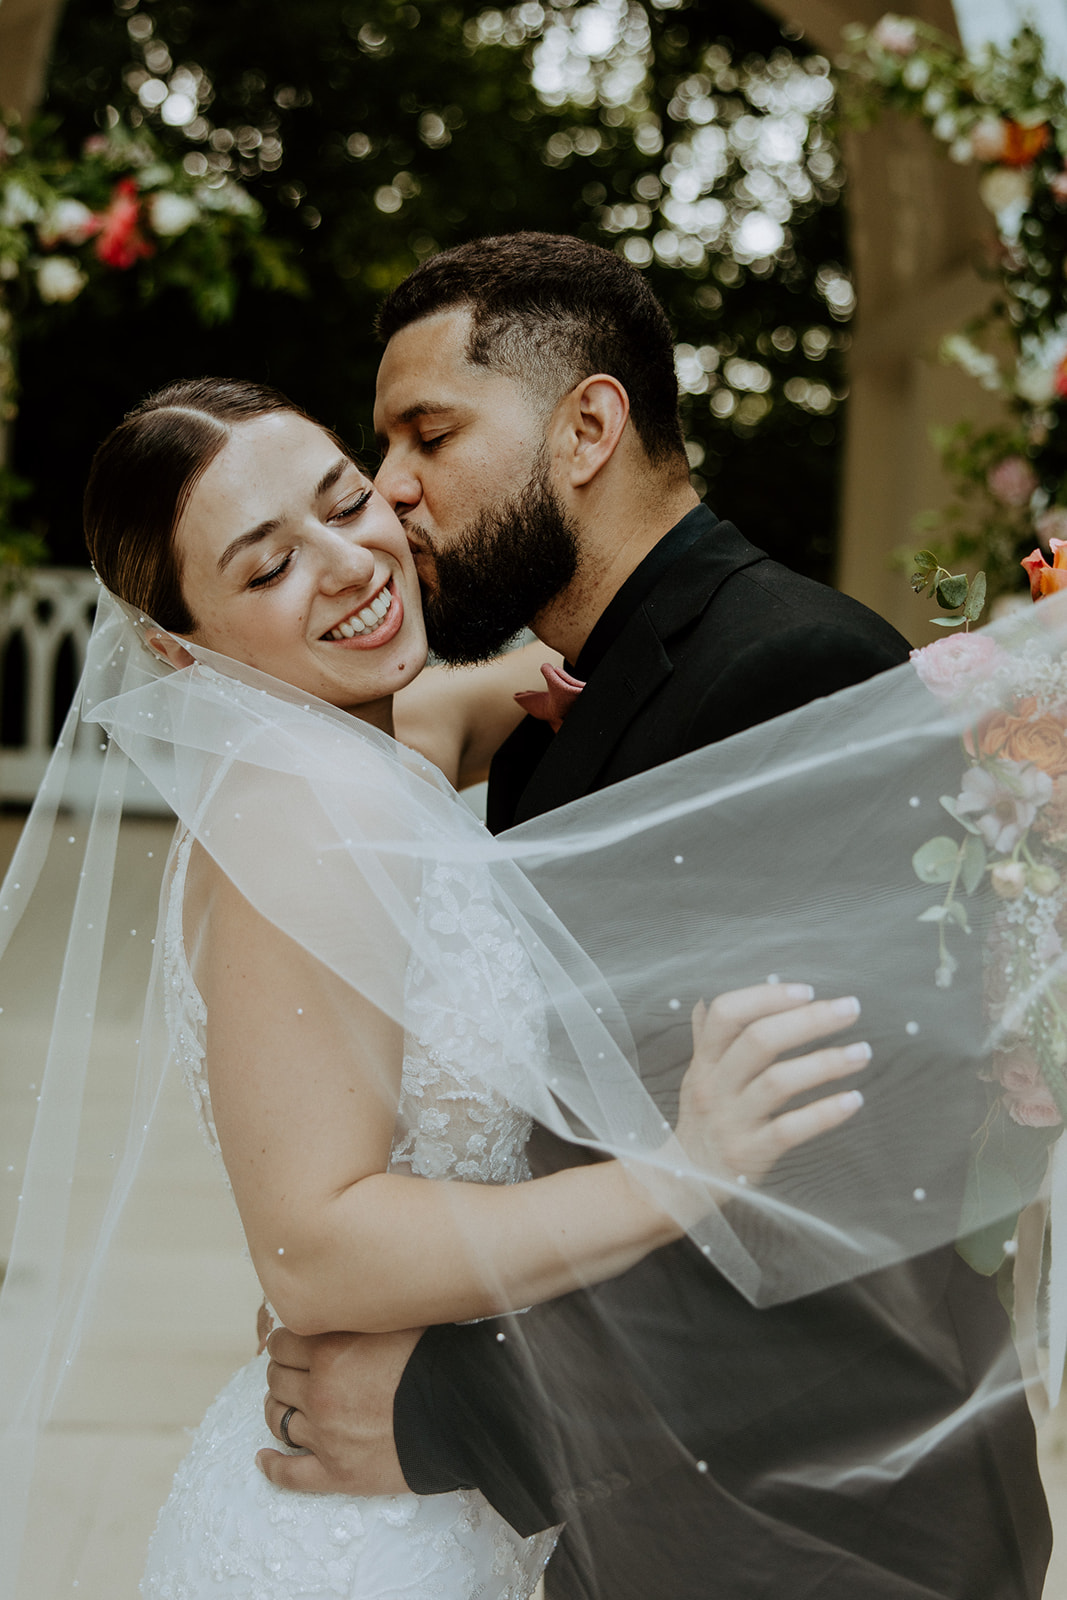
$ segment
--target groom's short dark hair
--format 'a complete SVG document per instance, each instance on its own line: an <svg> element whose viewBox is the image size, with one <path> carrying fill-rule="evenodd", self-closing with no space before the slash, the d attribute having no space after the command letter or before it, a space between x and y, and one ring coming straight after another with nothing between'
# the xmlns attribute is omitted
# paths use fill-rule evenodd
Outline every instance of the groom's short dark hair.
<svg viewBox="0 0 1067 1600"><path fill-rule="evenodd" d="M466 353L470 362L499 371L539 391L549 408L586 376L602 371L618 379L628 393L633 426L651 462L688 470L680 421L672 332L666 314L642 274L615 252L568 235L525 232L473 240L435 255L421 265L384 300L376 325L383 344L405 326L439 312L468 307L472 318Z"/></svg>

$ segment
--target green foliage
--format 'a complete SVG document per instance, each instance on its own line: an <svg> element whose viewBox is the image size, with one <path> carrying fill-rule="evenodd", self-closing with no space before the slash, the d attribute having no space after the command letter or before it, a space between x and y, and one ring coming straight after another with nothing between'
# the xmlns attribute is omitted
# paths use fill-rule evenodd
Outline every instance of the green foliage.
<svg viewBox="0 0 1067 1600"><path fill-rule="evenodd" d="M38 534L21 527L13 516L13 508L30 494L31 485L0 465L0 598L18 580L20 575L42 561L46 554L46 546Z"/></svg>
<svg viewBox="0 0 1067 1600"><path fill-rule="evenodd" d="M957 617L932 619L937 626L948 628L962 626L966 629L971 623L979 620L987 598L987 581L985 572L978 572L972 580L962 573L953 574L941 565L936 555L927 549L915 554L912 563L915 569L910 580L913 592L933 598L943 610L959 610Z"/></svg>
<svg viewBox="0 0 1067 1600"><path fill-rule="evenodd" d="M369 439L374 370L373 314L383 294L430 252L472 236L526 227L575 233L617 248L646 267L677 328L690 458L716 506L789 563L829 577L836 503L837 431L851 303L839 206L843 172L828 129L828 67L747 0L604 8L625 23L609 53L569 78L585 4L491 10L472 3L403 4L396 0L233 0L225 7L195 8L181 0L68 0L55 50L47 109L74 144L114 114L151 126L172 160L194 175L240 178L264 207L267 234L297 251L311 296L290 304L252 288L241 296L232 321L206 339L168 293L146 306L117 284L111 323L90 322L75 305L65 327L31 330L16 454L59 551L62 527L75 524L72 487L45 480L43 439L56 425L68 440L75 482L99 433L151 385L184 372L223 371L275 381L361 446ZM197 105L193 122L170 128L145 104L185 72ZM756 135L791 95L808 109L787 118L794 144L773 162ZM737 245L743 219L768 208L785 220L761 257ZM70 398L43 381L62 345ZM554 88L542 41L552 28L561 72ZM95 398L91 416L80 400L91 384Z"/></svg>
<svg viewBox="0 0 1067 1600"><path fill-rule="evenodd" d="M983 565L992 597L1024 587L1019 561L1036 544L1067 536L1067 140L1067 89L1045 67L1039 34L1024 26L1006 50L989 49L976 61L963 56L956 43L921 21L886 15L871 31L859 26L846 30L850 44L839 75L841 102L847 115L864 124L888 108L923 122L955 161L980 166L979 190L996 228L984 269L994 288L988 312L942 342L942 359L959 366L988 391L1002 396L1009 415L1003 426L984 430L964 421L934 435L957 495L944 514L923 519L927 530L939 534L938 553L945 565Z"/></svg>

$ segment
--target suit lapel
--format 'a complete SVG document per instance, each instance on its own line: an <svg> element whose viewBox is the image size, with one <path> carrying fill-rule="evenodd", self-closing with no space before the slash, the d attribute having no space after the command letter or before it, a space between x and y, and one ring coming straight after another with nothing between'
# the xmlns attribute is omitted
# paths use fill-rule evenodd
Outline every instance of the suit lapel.
<svg viewBox="0 0 1067 1600"><path fill-rule="evenodd" d="M533 754L544 748L518 798L509 824L523 822L592 791L602 770L641 708L673 673L669 640L700 617L728 576L768 558L748 542L731 523L715 522L707 511L700 537L663 572L628 618L594 670L559 731L543 747L541 740L525 740L525 723L511 739Z"/></svg>

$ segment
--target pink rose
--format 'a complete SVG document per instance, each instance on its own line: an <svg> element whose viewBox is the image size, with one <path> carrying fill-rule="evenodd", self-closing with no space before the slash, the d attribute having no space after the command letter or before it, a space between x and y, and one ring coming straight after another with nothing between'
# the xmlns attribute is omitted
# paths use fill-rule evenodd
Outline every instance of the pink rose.
<svg viewBox="0 0 1067 1600"><path fill-rule="evenodd" d="M871 37L876 45L888 53L903 57L913 55L918 46L917 30L914 21L890 13L883 16L872 30Z"/></svg>
<svg viewBox="0 0 1067 1600"><path fill-rule="evenodd" d="M1044 1127L1060 1125L1062 1119L1051 1093L1044 1081L1036 1061L1025 1046L1020 1046L998 1058L995 1066L996 1076L1005 1090L1002 1101L1012 1119L1019 1125L1029 1127Z"/></svg>
<svg viewBox="0 0 1067 1600"><path fill-rule="evenodd" d="M1028 502L1038 485L1038 480L1029 463L1021 455L1012 455L1003 458L990 469L986 477L986 483L992 495L1003 505L1015 507L1023 506Z"/></svg>
<svg viewBox="0 0 1067 1600"><path fill-rule="evenodd" d="M924 648L912 651L910 658L924 684L938 697L946 700L953 699L990 677L1003 658L1003 651L990 636L982 632L968 633L959 632L939 639Z"/></svg>
<svg viewBox="0 0 1067 1600"><path fill-rule="evenodd" d="M1011 1119L1023 1127L1050 1127L1060 1125L1063 1119L1047 1086L1041 1086L1020 1096L1004 1095L1003 1100Z"/></svg>

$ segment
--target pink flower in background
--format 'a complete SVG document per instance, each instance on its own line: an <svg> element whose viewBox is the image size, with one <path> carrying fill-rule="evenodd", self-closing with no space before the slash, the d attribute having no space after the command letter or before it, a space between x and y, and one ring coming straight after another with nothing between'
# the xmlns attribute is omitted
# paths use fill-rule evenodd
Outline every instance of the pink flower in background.
<svg viewBox="0 0 1067 1600"><path fill-rule="evenodd" d="M1029 463L1021 455L1011 455L1001 459L987 473L986 481L991 494L1002 504L1014 507L1025 505L1038 485L1038 480Z"/></svg>
<svg viewBox="0 0 1067 1600"><path fill-rule="evenodd" d="M1020 563L1027 572L1031 587L1031 594L1034 601L1067 587L1067 540L1053 538L1049 541L1054 563L1049 565L1040 549L1036 549Z"/></svg>
<svg viewBox="0 0 1067 1600"><path fill-rule="evenodd" d="M996 1065L996 1075L1005 1091L1002 1100L1013 1121L1022 1126L1033 1127L1045 1127L1058 1125L1063 1121L1051 1092L1046 1084L1036 1061L1025 1046L1019 1046L1000 1058Z"/></svg>
<svg viewBox="0 0 1067 1600"><path fill-rule="evenodd" d="M1067 204L1067 169L1055 174L1050 181L1049 188L1055 200L1060 204Z"/></svg>
<svg viewBox="0 0 1067 1600"><path fill-rule="evenodd" d="M970 133L970 141L972 153L977 160L988 163L999 162L1006 151L1007 139L1007 125L1001 118L989 116L983 118L975 124Z"/></svg>
<svg viewBox="0 0 1067 1600"><path fill-rule="evenodd" d="M924 684L940 699L953 699L989 677L1003 658L1003 651L992 638L983 633L959 633L939 639L927 647L912 651L910 658Z"/></svg>
<svg viewBox="0 0 1067 1600"><path fill-rule="evenodd" d="M1062 544L1067 542L1067 507L1055 506L1048 508L1036 518L1035 527L1039 539L1043 548L1051 554L1052 541Z"/></svg>
<svg viewBox="0 0 1067 1600"><path fill-rule="evenodd" d="M888 53L904 57L913 55L918 46L918 36L915 23L909 19L891 13L883 16L872 30L871 37L875 44Z"/></svg>

